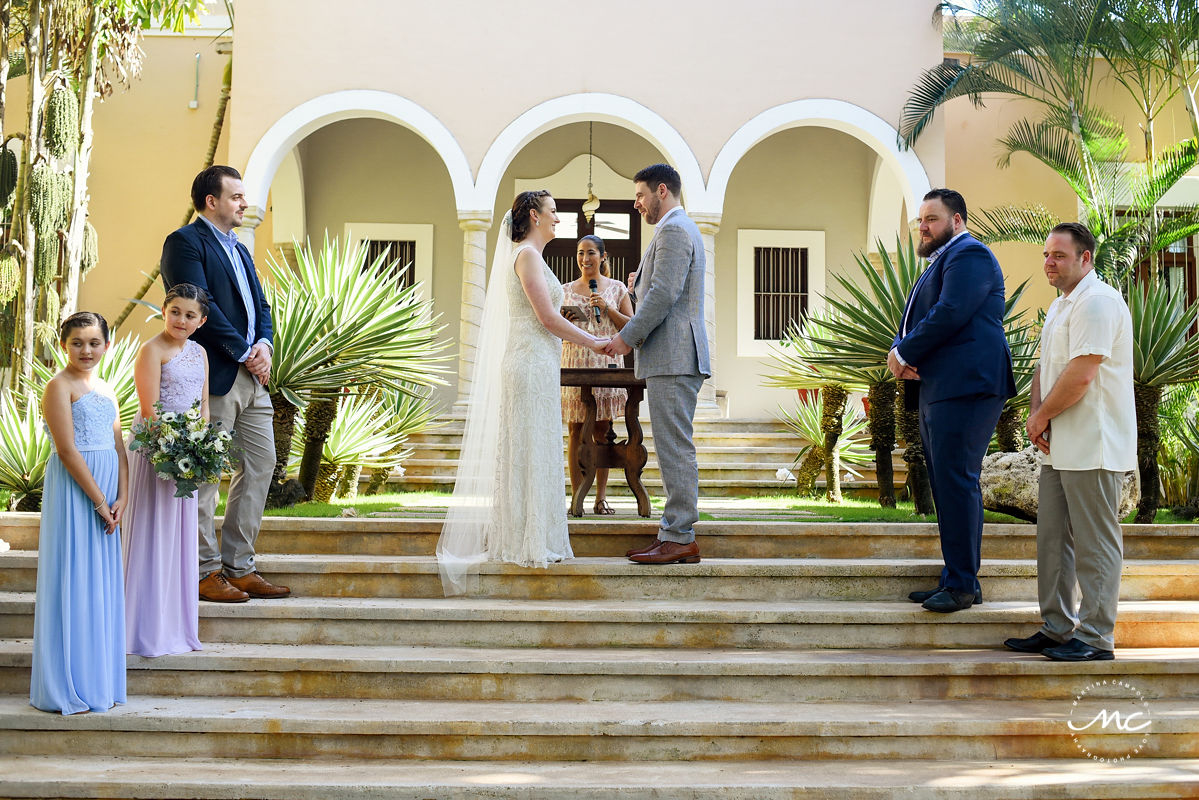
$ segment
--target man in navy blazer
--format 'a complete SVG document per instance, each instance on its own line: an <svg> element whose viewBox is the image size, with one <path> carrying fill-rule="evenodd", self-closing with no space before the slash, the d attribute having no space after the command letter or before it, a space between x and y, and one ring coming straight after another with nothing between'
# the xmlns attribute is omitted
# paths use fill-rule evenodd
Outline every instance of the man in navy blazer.
<svg viewBox="0 0 1199 800"><path fill-rule="evenodd" d="M924 196L919 215L919 255L930 263L913 288L887 361L891 372L918 393L920 428L937 515L944 566L937 588L911 593L908 598L935 612L954 612L982 602L979 572L983 513L979 482L981 464L1005 401L1015 394L1010 354L1003 326L1005 297L1003 276L993 253L966 230L967 204L957 191L936 188Z"/></svg>
<svg viewBox="0 0 1199 800"><path fill-rule="evenodd" d="M207 322L192 337L206 349L209 363L209 406L211 419L234 432L238 461L230 486L218 550L214 521L218 490L216 484L203 484L198 494L200 599L218 602L243 602L251 597L270 598L285 597L291 592L285 587L272 585L256 572L253 552L275 464L272 403L266 389L273 355L271 314L249 252L237 239L234 228L240 225L247 206L240 174L230 166L215 165L201 172L193 182L191 194L198 218L165 238L160 269L166 289L178 283L191 283L209 292L210 306Z"/></svg>

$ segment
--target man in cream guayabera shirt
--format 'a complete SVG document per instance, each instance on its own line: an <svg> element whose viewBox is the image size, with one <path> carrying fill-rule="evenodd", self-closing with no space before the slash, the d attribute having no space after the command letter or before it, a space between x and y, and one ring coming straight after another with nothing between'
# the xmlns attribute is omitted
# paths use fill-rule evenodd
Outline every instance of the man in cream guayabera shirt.
<svg viewBox="0 0 1199 800"><path fill-rule="evenodd" d="M1039 652L1057 661L1111 660L1122 562L1122 538L1118 509L1125 472L1136 468L1136 426L1133 387L1132 324L1128 307L1118 291L1099 280L1093 270L1094 236L1078 222L1056 225L1046 241L1044 270L1050 283L1062 293L1049 308L1042 331L1040 361L1033 382L1027 431L1032 442L1045 454L1040 479L1037 530L1038 593L1043 628L1029 638L1005 640L1005 647L1022 652Z"/></svg>

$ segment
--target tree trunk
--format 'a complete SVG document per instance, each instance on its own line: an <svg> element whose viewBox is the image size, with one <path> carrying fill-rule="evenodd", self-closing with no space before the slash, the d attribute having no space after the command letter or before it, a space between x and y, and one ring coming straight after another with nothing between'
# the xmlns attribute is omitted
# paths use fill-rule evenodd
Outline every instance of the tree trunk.
<svg viewBox="0 0 1199 800"><path fill-rule="evenodd" d="M1003 452L1018 452L1024 449L1023 437L1022 433L1023 427L1022 415L1019 409L1009 404L1005 406L1001 414L996 427L996 439L999 449Z"/></svg>
<svg viewBox="0 0 1199 800"><path fill-rule="evenodd" d="M340 470L336 493L339 498L346 499L354 499L358 494L359 483L363 468L361 464L345 465Z"/></svg>
<svg viewBox="0 0 1199 800"><path fill-rule="evenodd" d="M894 381L888 381L872 384L869 389L869 429L871 437L870 446L875 455L875 471L880 506L891 508L896 506L892 455L895 445L895 409L896 385Z"/></svg>
<svg viewBox="0 0 1199 800"><path fill-rule="evenodd" d="M313 498L324 447L333 423L337 415L337 401L330 399L313 399L305 410L304 441L304 448L298 477L307 497Z"/></svg>
<svg viewBox="0 0 1199 800"><path fill-rule="evenodd" d="M796 473L797 488L797 494L802 497L815 497L817 493L815 483L824 463L825 457L822 447L814 443L809 450L806 456L802 460Z"/></svg>
<svg viewBox="0 0 1199 800"><path fill-rule="evenodd" d="M916 513L923 515L935 514L935 507L923 451L923 447L919 429L919 411L906 409L904 397L904 383L900 381L897 403L900 435L905 444L904 459L908 466L907 486L909 495L914 501Z"/></svg>
<svg viewBox="0 0 1199 800"><path fill-rule="evenodd" d="M332 498L338 480L338 469L336 465L325 463L321 463L318 468L312 498L313 502L328 503Z"/></svg>
<svg viewBox="0 0 1199 800"><path fill-rule="evenodd" d="M87 188L94 135L92 124L95 96L95 81L98 64L99 36L102 8L99 4L95 4L89 17L86 38L87 53L79 86L80 133L79 146L75 154L74 164L72 209L65 244L66 277L62 291L61 316L65 318L76 311L79 289L84 234L88 213L88 199Z"/></svg>
<svg viewBox="0 0 1199 800"><path fill-rule="evenodd" d="M227 106L230 98L232 67L232 55L226 64L208 151L202 169L206 169L213 165L217 148L223 129ZM158 279L160 272L160 264L156 264L135 294L134 299L128 302L112 326L115 329L123 323L137 306L136 300L142 299ZM190 202L181 225L188 225L196 211Z"/></svg>
<svg viewBox="0 0 1199 800"><path fill-rule="evenodd" d="M281 490L287 479L288 460L295 429L295 421L299 408L290 403L282 393L277 392L270 395L273 408L273 425L276 460L267 502L268 507L274 508L294 504L282 496Z"/></svg>
<svg viewBox="0 0 1199 800"><path fill-rule="evenodd" d="M41 510L42 490L38 490L24 494L16 504L15 510L25 512L37 512Z"/></svg>
<svg viewBox="0 0 1199 800"><path fill-rule="evenodd" d="M827 384L821 388L822 404L822 413L821 428L824 435L826 498L830 503L842 503L842 498L840 487L840 456L838 441L843 431L843 418L847 397L847 393L844 387L838 384Z"/></svg>
<svg viewBox="0 0 1199 800"><path fill-rule="evenodd" d="M22 159L27 175L31 174L32 168L40 154L40 113L44 97L42 49L43 45L42 10L41 0L30 0L28 7L29 26L26 38L27 78L27 115L28 131ZM36 233L28 210L30 203L27 196L24 203L25 211L23 220L13 219L13 227L22 226L25 251L25 291L22 299L20 364L14 366L13 374L20 377L13 385L31 386L32 362L35 355L34 331L36 319L36 297L34 281ZM31 181L27 181L23 191L29 192Z"/></svg>
<svg viewBox="0 0 1199 800"><path fill-rule="evenodd" d="M370 481L363 491L363 494L369 496L378 494L384 486L391 471L389 468L382 467L372 469Z"/></svg>
<svg viewBox="0 0 1199 800"><path fill-rule="evenodd" d="M1164 387L1134 384L1134 389L1137 423L1137 453L1140 482L1140 498L1135 519L1137 524L1148 524L1153 522L1160 503L1160 480L1157 456L1160 448L1160 426L1158 412Z"/></svg>

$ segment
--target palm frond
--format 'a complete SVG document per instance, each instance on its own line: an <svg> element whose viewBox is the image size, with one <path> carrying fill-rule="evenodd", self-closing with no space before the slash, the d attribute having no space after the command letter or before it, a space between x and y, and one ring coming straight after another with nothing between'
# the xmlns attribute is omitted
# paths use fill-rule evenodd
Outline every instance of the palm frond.
<svg viewBox="0 0 1199 800"><path fill-rule="evenodd" d="M1041 204L1025 206L1003 206L979 211L971 217L971 231L981 241L988 244L1008 242L1020 242L1043 244L1049 233L1061 220Z"/></svg>

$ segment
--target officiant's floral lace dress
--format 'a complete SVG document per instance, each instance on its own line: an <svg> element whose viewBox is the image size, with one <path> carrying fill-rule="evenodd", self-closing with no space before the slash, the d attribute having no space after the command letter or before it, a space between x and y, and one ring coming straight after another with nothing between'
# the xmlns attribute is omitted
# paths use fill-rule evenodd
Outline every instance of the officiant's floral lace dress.
<svg viewBox="0 0 1199 800"><path fill-rule="evenodd" d="M489 559L541 567L573 556L568 537L565 495L565 477L560 399L561 341L540 323L513 268L509 268L507 278L510 324L507 349L502 366L495 515L485 534ZM557 309L563 301L563 290L549 267L542 265L552 305ZM522 249L513 254L513 262Z"/></svg>

